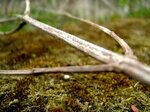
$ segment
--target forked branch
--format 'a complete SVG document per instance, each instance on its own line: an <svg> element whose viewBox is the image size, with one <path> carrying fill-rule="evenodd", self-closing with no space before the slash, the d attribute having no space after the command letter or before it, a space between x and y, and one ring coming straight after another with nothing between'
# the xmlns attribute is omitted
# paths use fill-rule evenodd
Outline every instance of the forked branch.
<svg viewBox="0 0 150 112"><path fill-rule="evenodd" d="M0 35L10 35L18 31L23 28L26 24L26 22L25 21L21 21L15 28L9 31L5 32L0 32ZM30 1L29 0L25 0L25 6L26 6L23 14L25 15L29 15L30 13ZM6 19L2 19L0 20L0 24L11 22L13 22L19 20L19 18L17 17L11 17L13 18Z"/></svg>
<svg viewBox="0 0 150 112"><path fill-rule="evenodd" d="M125 55L136 58L137 57L133 55L133 52L129 45L122 39L112 31L103 26L96 24L88 20L83 19L78 17L76 17L68 13L59 13L69 17L80 21L90 25L96 28L101 30L110 36L115 40L118 42L125 52Z"/></svg>
<svg viewBox="0 0 150 112"><path fill-rule="evenodd" d="M52 36L56 37L66 42L72 46L80 50L96 59L105 63L113 63L113 66L118 69L131 76L145 83L150 84L150 67L147 66L141 63L135 59L115 53L111 51L98 46L84 40L80 39L80 38L55 28L43 23L32 18L27 15L23 16L18 16L18 17L32 25L46 32Z"/></svg>
<svg viewBox="0 0 150 112"><path fill-rule="evenodd" d="M96 65L90 68L89 69L88 67L89 71L93 69L93 70L97 71L98 67L100 72L102 70L100 69L107 71L111 70L113 71L118 70L116 71L121 71L129 75L138 80L150 85L150 67L147 67L149 66L143 64L134 58L130 58L133 57L133 53L130 47L119 37L114 33L108 29L102 26L100 26L96 24L82 19L76 18L77 19L96 27L96 28L100 29L106 33L111 36L124 48L125 52L126 55L124 55L118 54L106 49L86 41L75 36L70 34L63 31L50 26L39 21L30 17L28 14L30 8L27 8L27 13L26 13L23 15L18 15L17 17L21 19L21 20L30 24L48 33L48 34L66 42L72 46L85 53L91 56L96 59L105 63L109 65ZM53 68L39 68L28 70L0 70L1 74L16 74L14 73L25 74L38 73L38 72L42 73L47 72L57 72L54 70L57 70L59 72L79 72L79 70L83 71L88 71L86 66L78 67L71 66L73 67L69 67ZM29 0L26 0L26 4L30 7L29 2ZM105 68L108 67L108 69Z"/></svg>

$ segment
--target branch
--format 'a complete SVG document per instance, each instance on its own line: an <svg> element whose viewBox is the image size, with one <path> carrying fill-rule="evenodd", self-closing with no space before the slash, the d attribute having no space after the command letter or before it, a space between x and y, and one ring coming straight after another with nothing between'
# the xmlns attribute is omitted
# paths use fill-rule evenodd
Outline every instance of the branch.
<svg viewBox="0 0 150 112"><path fill-rule="evenodd" d="M27 70L0 70L0 74L3 75L1 74L8 75L6 74L13 75L28 75L32 74L47 73L83 73L87 72L85 73L102 72L111 72L113 71L118 72L122 72L114 67L116 66L113 66L113 64L105 64L103 65L93 65L77 66L60 67L44 68L35 68Z"/></svg>
<svg viewBox="0 0 150 112"><path fill-rule="evenodd" d="M25 8L24 15L29 15L30 13L30 0L25 0L26 7Z"/></svg>
<svg viewBox="0 0 150 112"><path fill-rule="evenodd" d="M8 22L12 22L20 19L16 17L12 17L14 18L4 19L0 19L0 24Z"/></svg>
<svg viewBox="0 0 150 112"><path fill-rule="evenodd" d="M110 36L115 40L118 42L125 52L125 55L129 56L136 59L136 56L133 55L133 51L132 50L127 43L112 31L108 29L107 28L100 25L94 23L90 21L77 17L74 16L68 13L60 13L58 14L62 14L69 17L80 21L87 24L92 26L96 28L101 30Z"/></svg>
<svg viewBox="0 0 150 112"><path fill-rule="evenodd" d="M96 59L110 65L100 65L90 66L90 68L86 66L78 67L76 66L68 67L57 68L59 67L53 68L37 68L29 70L1 70L1 73L6 74L10 73L15 74L24 74L41 73L53 71L54 72L58 71L63 72L73 72L73 68L77 73L80 69L81 73L82 71L87 72L91 70L92 71L97 71L98 69L101 71L105 70L106 71L115 71L115 70L123 72L138 80L142 82L150 85L150 67L141 63L137 60L130 57L133 57L133 53L130 47L119 37L113 32L106 28L102 26L96 24L89 21L74 17L73 18L77 19L84 22L96 27L100 29L112 37L124 48L126 56L118 54L111 51L103 48L99 46L95 45L80 38L60 30L50 26L32 18L28 15L30 12L30 1L28 0L26 0L26 9L24 15L18 15L17 17L21 19L21 20L30 24L46 32L50 35L60 39L66 42L72 46L78 49ZM67 16L71 16L72 17L73 16L69 15Z"/></svg>
<svg viewBox="0 0 150 112"><path fill-rule="evenodd" d="M79 38L73 35L67 33L63 31L57 29L41 22L36 20L32 18L27 15L21 16L20 14L18 17L23 20L36 27L37 28L41 29L41 30L46 32L50 35L60 39L66 42L74 47L91 56L96 59L105 63L114 63L115 67L120 70L138 80L148 84L150 85L150 67L147 66L134 59L127 56L125 56L115 53L111 51L98 46L86 41Z"/></svg>
<svg viewBox="0 0 150 112"><path fill-rule="evenodd" d="M16 26L17 27L9 31L5 32L0 32L0 35L10 35L17 32L18 31L23 28L26 24L24 21L22 21ZM24 15L29 15L30 13L30 1L29 0L25 0L25 5L26 5L24 13ZM17 17L12 17L14 18L4 19L0 20L0 23L3 23L15 21L19 20L19 18Z"/></svg>
<svg viewBox="0 0 150 112"><path fill-rule="evenodd" d="M19 23L18 27L17 25L16 28L12 29L11 31L5 32L0 32L0 35L4 35L2 36L6 35L10 35L17 32L18 31L23 28L26 24L26 22L22 21L24 22Z"/></svg>

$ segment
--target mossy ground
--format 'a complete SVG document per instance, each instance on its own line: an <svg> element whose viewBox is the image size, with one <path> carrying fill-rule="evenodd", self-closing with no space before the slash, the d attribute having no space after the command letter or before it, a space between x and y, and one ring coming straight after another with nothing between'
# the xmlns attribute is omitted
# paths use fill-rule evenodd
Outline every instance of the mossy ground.
<svg viewBox="0 0 150 112"><path fill-rule="evenodd" d="M45 112L113 112L131 112L131 105L135 105L142 112L150 112L150 87L140 83L135 88L134 85L138 82L124 74L102 72L103 73L89 73L91 74L83 73L70 73L70 79L66 80L62 77L66 74L61 73L53 74L55 73L45 74L41 74L37 76L14 76L6 75L8 76L0 75L0 112ZM64 66L94 64L101 64L100 62L88 56L73 48L67 44L62 41L48 35L43 32L38 30L30 31L24 31L22 30L17 33L10 36L2 37L0 39L0 69L24 69L36 67L45 67ZM150 20L138 19L124 19L122 20L114 20L106 24L102 23L106 26L117 33L121 37L129 44L140 61L149 65L150 65ZM78 36L84 39L92 42L96 44L119 53L123 53L123 52L119 45L113 40L108 36L102 32L87 25L82 23L72 23L66 22L60 27L65 31Z"/></svg>

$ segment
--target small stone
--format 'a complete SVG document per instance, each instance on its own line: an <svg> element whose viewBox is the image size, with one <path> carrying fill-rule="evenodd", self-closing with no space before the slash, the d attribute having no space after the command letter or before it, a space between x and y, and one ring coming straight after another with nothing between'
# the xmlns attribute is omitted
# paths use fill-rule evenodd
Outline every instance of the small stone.
<svg viewBox="0 0 150 112"><path fill-rule="evenodd" d="M66 80L70 79L70 76L66 74L64 76L65 81Z"/></svg>
<svg viewBox="0 0 150 112"><path fill-rule="evenodd" d="M89 105L89 108L92 108L92 105Z"/></svg>

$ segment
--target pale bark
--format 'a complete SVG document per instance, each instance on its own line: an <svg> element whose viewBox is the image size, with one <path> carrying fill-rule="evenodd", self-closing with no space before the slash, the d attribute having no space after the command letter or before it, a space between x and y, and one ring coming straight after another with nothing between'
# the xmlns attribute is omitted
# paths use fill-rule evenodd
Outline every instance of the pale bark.
<svg viewBox="0 0 150 112"><path fill-rule="evenodd" d="M102 65L92 65L78 66L74 66L58 67L54 67L40 68L36 68L25 70L0 70L0 74L2 74L7 75L7 74L11 75L15 74L16 75L29 75L33 74L48 73L61 73L59 72L64 73L88 73L103 72L113 72L111 71L115 72L113 71L117 72L121 72L120 70L116 68L111 64L106 64Z"/></svg>
<svg viewBox="0 0 150 112"><path fill-rule="evenodd" d="M76 48L91 56L96 59L105 63L112 63L114 66L122 71L127 74L145 83L150 84L150 67L147 66L141 63L134 59L127 56L125 56L115 53L111 51L98 46L86 41L79 38L73 35L69 34L65 32L55 28L43 23L32 18L27 15L23 16L17 16L32 25L46 32L52 36L56 37L66 42Z"/></svg>
<svg viewBox="0 0 150 112"><path fill-rule="evenodd" d="M133 59L134 56L132 51L130 47L119 37L114 33L108 29L102 26L96 24L89 21L84 20L79 18L75 18L77 19L85 22L92 25L99 29L100 29L112 37L122 46L124 50L126 55L121 55L96 45L79 38L79 37L72 35L61 30L57 29L53 27L43 23L29 16L30 10L30 4L29 0L26 0L26 7L24 15L18 15L17 17L21 19L24 22L26 22L48 33L48 34L66 42L72 46L85 53L96 59L105 63L107 64L105 65L83 66L62 67L50 68L36 68L28 70L0 70L0 74L33 74L37 73L56 72L87 72L94 71L92 72L103 71L114 71L123 72L136 79L142 82L150 85L150 67L146 65L143 64L134 58Z"/></svg>
<svg viewBox="0 0 150 112"><path fill-rule="evenodd" d="M60 12L57 14L62 14L77 20L81 21L94 27L101 30L110 36L115 40L118 42L125 52L125 55L135 58L137 57L135 56L134 55L132 49L131 49L129 45L128 47L128 44L122 39L112 31L108 29L107 28L100 25L94 23L88 20L83 19L78 17L73 16L68 13L60 13Z"/></svg>

